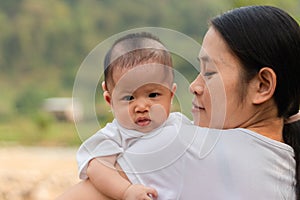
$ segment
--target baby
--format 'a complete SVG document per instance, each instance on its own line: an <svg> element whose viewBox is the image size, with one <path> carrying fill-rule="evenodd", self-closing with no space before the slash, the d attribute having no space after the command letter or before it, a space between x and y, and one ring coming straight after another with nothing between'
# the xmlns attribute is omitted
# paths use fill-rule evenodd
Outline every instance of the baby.
<svg viewBox="0 0 300 200"><path fill-rule="evenodd" d="M85 179L89 178L96 188L103 194L114 199L148 199L155 198L159 195L154 188L148 187L141 184L133 184L121 176L118 170L116 169L117 159L121 157L128 147L134 145L135 141L151 136L151 135L164 134L165 128L175 127L177 130L181 123L192 124L185 116L178 112L170 113L172 101L176 90L176 85L174 82L174 72L173 72L171 55L164 45L156 37L149 33L137 33L129 34L116 41L107 53L104 62L104 80L102 87L104 91L103 96L105 100L110 106L115 119L83 143L79 149L77 156L79 167L79 174L81 179ZM158 148L157 144L148 144Z"/></svg>

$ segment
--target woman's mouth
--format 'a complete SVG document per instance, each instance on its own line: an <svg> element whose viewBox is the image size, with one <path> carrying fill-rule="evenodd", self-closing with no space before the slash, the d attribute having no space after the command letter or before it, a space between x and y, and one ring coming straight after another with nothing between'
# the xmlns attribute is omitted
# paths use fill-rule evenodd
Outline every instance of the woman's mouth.
<svg viewBox="0 0 300 200"><path fill-rule="evenodd" d="M143 118L145 117L141 118L142 117L139 118L134 122L139 126L143 126L141 127L149 125L151 123L151 119L147 118Z"/></svg>
<svg viewBox="0 0 300 200"><path fill-rule="evenodd" d="M204 107L201 106L194 103L192 103L192 110L195 111L205 110Z"/></svg>

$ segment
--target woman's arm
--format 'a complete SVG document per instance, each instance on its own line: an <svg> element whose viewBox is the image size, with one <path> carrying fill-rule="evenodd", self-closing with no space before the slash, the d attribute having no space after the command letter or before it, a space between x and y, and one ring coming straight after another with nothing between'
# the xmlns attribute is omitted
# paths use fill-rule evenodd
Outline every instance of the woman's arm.
<svg viewBox="0 0 300 200"><path fill-rule="evenodd" d="M79 182L79 183L73 186L66 191L55 199L56 200L82 200L86 199L91 200L113 200L113 199L106 196L96 189L89 179L87 179L87 180Z"/></svg>

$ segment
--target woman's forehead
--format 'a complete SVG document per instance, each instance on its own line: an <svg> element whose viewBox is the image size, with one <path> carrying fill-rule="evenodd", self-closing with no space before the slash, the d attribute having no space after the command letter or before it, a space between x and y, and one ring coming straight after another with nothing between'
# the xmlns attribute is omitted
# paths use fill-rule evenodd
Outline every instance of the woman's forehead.
<svg viewBox="0 0 300 200"><path fill-rule="evenodd" d="M204 38L202 46L198 56L199 61L204 62L212 63L213 64L217 67L222 67L227 66L231 67L236 66L240 66L240 63L238 59L233 53L228 46L224 40L221 36L215 29L211 27L208 31Z"/></svg>

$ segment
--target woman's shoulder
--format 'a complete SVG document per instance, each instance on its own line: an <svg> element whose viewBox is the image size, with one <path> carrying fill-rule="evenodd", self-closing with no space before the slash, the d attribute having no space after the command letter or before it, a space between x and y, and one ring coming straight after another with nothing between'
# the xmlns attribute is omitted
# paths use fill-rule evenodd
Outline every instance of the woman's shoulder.
<svg viewBox="0 0 300 200"><path fill-rule="evenodd" d="M245 129L240 128L223 130L217 129L204 128L200 127L192 126L194 127L183 127L183 137L187 137L188 135L192 135L193 139L189 149L193 154L197 154L200 158L203 158L217 152L227 153L231 154L248 155L252 155L271 156L275 153L277 155L281 157L293 157L294 153L293 149L288 145L271 139L261 135L261 134Z"/></svg>
<svg viewBox="0 0 300 200"><path fill-rule="evenodd" d="M237 139L241 138L242 139L246 142L248 142L252 141L252 143L256 143L258 145L275 149L279 149L287 151L293 152L293 148L288 145L282 142L277 141L262 135L256 132L252 131L248 129L241 128L238 128L234 129L226 130L232 134L236 134L238 136Z"/></svg>

